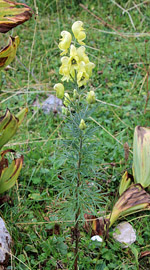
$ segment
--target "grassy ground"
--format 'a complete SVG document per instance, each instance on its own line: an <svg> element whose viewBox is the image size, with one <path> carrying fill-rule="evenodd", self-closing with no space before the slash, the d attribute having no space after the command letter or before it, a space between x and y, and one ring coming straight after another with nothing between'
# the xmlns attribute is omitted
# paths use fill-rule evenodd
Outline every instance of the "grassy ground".
<svg viewBox="0 0 150 270"><path fill-rule="evenodd" d="M146 104L147 92L146 75L148 71L150 54L149 53L150 36L149 32L150 20L150 12L149 3L142 4L142 1L117 1L121 6L116 5L114 1L83 1L85 6L79 5L78 1L46 1L38 0L33 2L29 0L25 2L38 11L39 15L23 25L13 30L13 36L19 35L21 42L16 59L11 65L12 69L2 73L0 101L2 114L8 106L14 114L22 107L27 105L29 109L27 117L17 134L9 144L11 148L16 150L24 155L24 165L17 185L8 192L13 202L7 202L1 206L1 215L5 220L13 238L14 242L12 261L7 269L24 269L72 269L73 255L73 247L70 230L72 223L65 219L60 224L61 217L58 213L59 206L64 202L57 201L57 208L55 203L58 190L56 185L58 177L58 172L61 165L58 161L59 154L54 150L63 136L62 126L63 116L56 114L45 115L42 110L32 105L37 98L41 102L50 94L54 94L53 85L61 80L58 72L60 64L58 45L60 33L64 29L70 31L70 25L77 20L82 20L87 33L87 50L91 60L96 66L91 82L92 87L96 90L98 100L96 110L93 117L99 125L93 123L97 128L95 136L97 142L96 153L93 164L94 168L98 175L97 180L105 197L99 193L101 200L98 211L105 210L110 211L118 195L116 191L122 174L127 167L131 174L132 162L132 144L135 125L149 126L150 114L150 103ZM110 234L109 241L101 243L91 242L90 238L81 227L81 240L79 262L79 269L104 269L139 269L150 269L150 260L148 256L137 260L136 251L139 259L142 251L149 250L150 244L150 234L149 229L150 217L148 212L143 212L134 216L127 218L137 231L137 241L133 244L134 248L122 249L120 245L114 241ZM125 163L123 146L127 141L131 151L127 163ZM1 36L0 46L6 40L8 35ZM130 13L124 12L121 8L129 9ZM55 220L59 225L54 227Z"/></svg>

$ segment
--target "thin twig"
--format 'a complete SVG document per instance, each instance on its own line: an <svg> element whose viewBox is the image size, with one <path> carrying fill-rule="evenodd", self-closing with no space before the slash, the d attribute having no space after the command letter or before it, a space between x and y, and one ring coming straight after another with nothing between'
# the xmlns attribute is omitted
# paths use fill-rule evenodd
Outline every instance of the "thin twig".
<svg viewBox="0 0 150 270"><path fill-rule="evenodd" d="M120 8L123 12L123 13L127 13L127 15L128 15L133 28L134 28L135 31L136 29L131 16L129 12L127 12L129 11L125 9L120 5L113 0L110 1Z"/></svg>
<svg viewBox="0 0 150 270"><path fill-rule="evenodd" d="M120 106L113 104L109 103L96 99L96 101L106 105L118 108L122 108Z"/></svg>
<svg viewBox="0 0 150 270"><path fill-rule="evenodd" d="M118 35L124 38L127 38L124 36L125 35L120 32L114 27L108 23L106 22L101 18L97 16L92 12L85 6L83 4L79 4L83 9L93 16L93 17L99 21L105 26L109 28L114 30Z"/></svg>
<svg viewBox="0 0 150 270"><path fill-rule="evenodd" d="M132 7L128 9L126 10L129 11L133 9L135 9L135 7L138 7L145 4L150 3L150 0L146 0L148 1L141 2L143 3L135 4L136 5Z"/></svg>

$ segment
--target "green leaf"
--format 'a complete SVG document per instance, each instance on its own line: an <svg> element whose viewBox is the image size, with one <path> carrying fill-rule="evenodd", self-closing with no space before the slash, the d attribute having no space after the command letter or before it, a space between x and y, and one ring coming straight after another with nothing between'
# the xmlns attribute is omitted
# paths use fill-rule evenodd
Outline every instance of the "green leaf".
<svg viewBox="0 0 150 270"><path fill-rule="evenodd" d="M17 117L10 113L9 109L7 109L5 115L0 118L0 148L1 150L2 146L6 144L13 136L15 134L27 112L27 111L26 107L25 109L21 110L17 116L19 117Z"/></svg>
<svg viewBox="0 0 150 270"><path fill-rule="evenodd" d="M136 263L137 267L139 265L138 256L138 251L135 247L131 245L130 248L135 258Z"/></svg>
<svg viewBox="0 0 150 270"><path fill-rule="evenodd" d="M8 160L4 157L6 153L10 152L15 153L15 151L11 149L8 149L0 153L1 156L0 161L0 194L6 191L12 187L15 183L20 173L21 167L22 169L23 161L23 156L19 157L21 158L14 159L10 165L8 164Z"/></svg>
<svg viewBox="0 0 150 270"><path fill-rule="evenodd" d="M134 135L133 150L133 171L135 182L135 183L139 183L145 188L149 186L150 184L150 140L150 129L138 126L135 129Z"/></svg>

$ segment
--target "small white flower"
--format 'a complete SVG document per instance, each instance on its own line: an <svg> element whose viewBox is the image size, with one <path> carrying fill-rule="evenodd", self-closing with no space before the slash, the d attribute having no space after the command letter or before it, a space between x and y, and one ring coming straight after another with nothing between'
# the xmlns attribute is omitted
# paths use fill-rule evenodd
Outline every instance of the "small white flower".
<svg viewBox="0 0 150 270"><path fill-rule="evenodd" d="M98 235L96 235L90 238L92 239L90 240L94 241L103 242L103 239Z"/></svg>

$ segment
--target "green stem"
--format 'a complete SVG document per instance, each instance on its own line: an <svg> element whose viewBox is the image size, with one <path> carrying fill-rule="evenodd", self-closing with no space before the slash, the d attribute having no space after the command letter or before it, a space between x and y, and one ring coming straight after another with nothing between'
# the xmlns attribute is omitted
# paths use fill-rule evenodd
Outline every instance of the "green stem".
<svg viewBox="0 0 150 270"><path fill-rule="evenodd" d="M2 84L3 84L2 81L2 71L0 71L0 92L1 94Z"/></svg>
<svg viewBox="0 0 150 270"><path fill-rule="evenodd" d="M74 270L77 270L78 268L78 253L80 237L79 224L80 208L80 206L78 202L79 200L79 195L78 191L81 183L81 176L80 171L82 159L82 153L81 155L82 150L82 146L83 140L82 141L82 136L81 134L80 140L79 151L78 168L77 182L76 195L76 206L77 212L75 216L75 225L74 229L75 241L75 255Z"/></svg>

